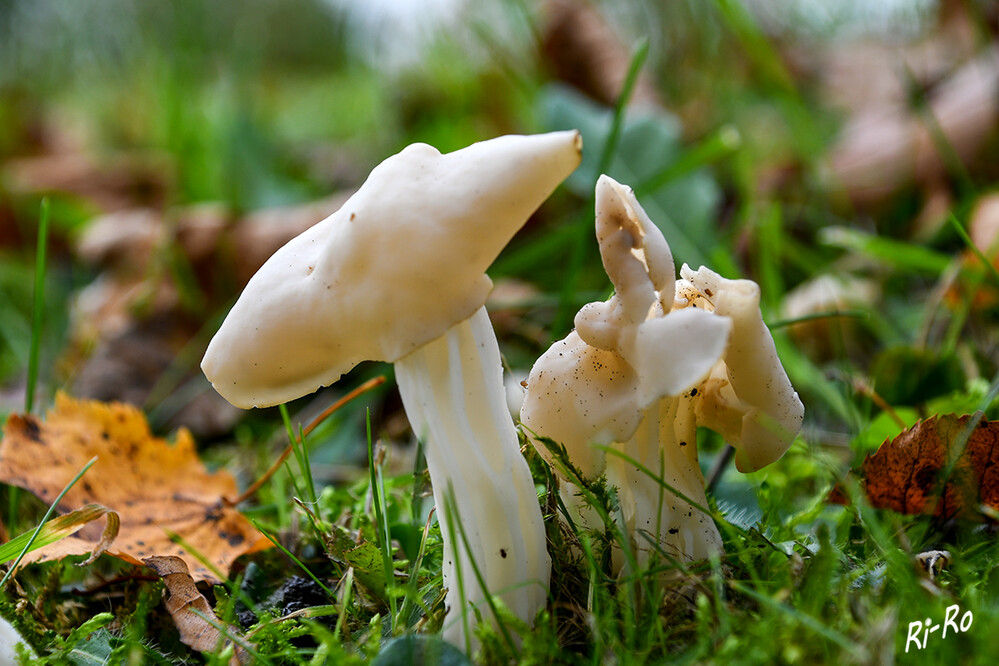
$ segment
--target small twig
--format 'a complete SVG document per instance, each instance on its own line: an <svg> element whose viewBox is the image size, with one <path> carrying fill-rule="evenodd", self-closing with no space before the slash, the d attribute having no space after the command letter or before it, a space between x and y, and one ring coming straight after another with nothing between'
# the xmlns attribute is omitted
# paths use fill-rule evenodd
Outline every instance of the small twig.
<svg viewBox="0 0 999 666"><path fill-rule="evenodd" d="M304 436L308 435L326 419L346 404L362 394L380 385L386 381L385 376L378 376L365 382L334 403L313 420L303 431Z"/></svg>
<svg viewBox="0 0 999 666"><path fill-rule="evenodd" d="M891 405L871 386L859 376L852 378L853 388L859 393L871 399L877 407L887 414L893 421L897 425L904 430L908 427Z"/></svg>
<svg viewBox="0 0 999 666"><path fill-rule="evenodd" d="M222 505L229 507L234 507L251 497L267 482L286 460L292 451L292 445L289 444L284 450L272 466L256 481L242 493L235 498L222 497Z"/></svg>
<svg viewBox="0 0 999 666"><path fill-rule="evenodd" d="M346 404L360 395L384 383L386 377L380 376L367 381L338 400L320 414L306 427L302 431L302 437L307 436L326 419ZM277 471L293 451L293 445L289 444L274 463L260 478L234 499L223 498L222 502L225 506L233 507L245 501L259 490Z"/></svg>
<svg viewBox="0 0 999 666"><path fill-rule="evenodd" d="M718 454L713 462L708 474L706 481L706 491L709 493L713 491L720 480L725 470L733 457L735 452L735 448L729 444L726 444L723 450Z"/></svg>

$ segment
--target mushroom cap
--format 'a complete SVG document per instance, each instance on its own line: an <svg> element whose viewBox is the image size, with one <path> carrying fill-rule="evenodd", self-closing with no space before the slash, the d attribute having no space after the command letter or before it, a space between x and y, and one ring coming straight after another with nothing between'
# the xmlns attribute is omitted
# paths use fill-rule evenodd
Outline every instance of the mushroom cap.
<svg viewBox="0 0 999 666"><path fill-rule="evenodd" d="M699 423L720 433L736 450L735 463L740 472L756 471L779 459L791 445L803 422L804 408L780 361L772 335L763 320L760 308L760 290L757 284L748 280L729 280L703 266L694 272L685 263L681 269L681 279L677 284L677 293L690 292L706 296L713 301L713 313L732 321L731 339L722 359L702 387L702 394L696 404Z"/></svg>
<svg viewBox="0 0 999 666"><path fill-rule="evenodd" d="M596 186L596 231L604 267L616 290L608 301L586 304L575 317L576 330L550 347L535 364L529 376L521 414L522 423L540 437L547 437L565 446L569 458L586 478L593 478L605 469L603 452L588 445L627 441L633 436L645 412L656 400L680 395L705 378L725 352L731 328L730 320L699 309L662 312L663 299L672 306L676 284L671 253L660 231L647 216L631 189L603 174ZM544 458L552 458L540 443L535 445Z"/></svg>
<svg viewBox="0 0 999 666"><path fill-rule="evenodd" d="M427 144L414 144L376 166L360 189L337 211L280 248L251 279L209 345L201 369L221 395L238 407L270 406L291 400L330 384L363 360L395 361L472 315L483 304L493 284L484 272L525 221L580 162L581 138L576 130L529 136L503 136L443 155Z"/></svg>

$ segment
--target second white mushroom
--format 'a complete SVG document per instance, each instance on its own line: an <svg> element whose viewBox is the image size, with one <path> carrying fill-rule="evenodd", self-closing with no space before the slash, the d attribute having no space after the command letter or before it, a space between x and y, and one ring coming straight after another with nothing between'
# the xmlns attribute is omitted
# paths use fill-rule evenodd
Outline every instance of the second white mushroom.
<svg viewBox="0 0 999 666"><path fill-rule="evenodd" d="M596 230L604 266L616 290L608 301L585 305L576 316L576 330L554 345L538 360L531 372L520 419L530 432L564 445L569 458L587 481L605 473L609 485L616 486L621 507L620 529L630 538L640 566L657 550L685 560L699 559L722 550L721 536L710 515L700 509L708 505L697 455L696 429L700 424L720 432L737 450L736 463L741 472L758 469L782 456L800 428L804 410L784 371L759 309L759 287L749 280L727 280L704 267L694 272L685 265L676 281L672 256L660 231L648 218L630 189L602 175L596 191ZM561 496L574 521L588 528L601 528L597 514L580 498L579 490L562 477ZM593 444L608 446L641 463L642 469L615 455L608 456ZM551 461L553 457L542 443L534 441L540 453ZM646 469L680 494L668 491Z"/></svg>

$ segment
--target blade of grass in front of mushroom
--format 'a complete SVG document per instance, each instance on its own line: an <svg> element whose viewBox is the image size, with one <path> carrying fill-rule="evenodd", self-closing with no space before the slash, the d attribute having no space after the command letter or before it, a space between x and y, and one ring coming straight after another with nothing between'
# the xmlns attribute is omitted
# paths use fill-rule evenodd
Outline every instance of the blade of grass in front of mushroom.
<svg viewBox="0 0 999 666"><path fill-rule="evenodd" d="M598 513L605 533L620 548L632 571L638 571L637 562L630 540L614 518L615 507L620 514L621 508L613 489L608 489L604 474L593 480L586 480L570 459L564 446L547 437L540 437L532 433L551 453L557 466L568 481L572 483L583 497L586 504ZM575 523L561 496L557 493L556 500L560 511L567 520L571 530L580 540L588 563L603 583L611 580L596 561L592 548L588 547L584 529ZM606 447L595 446L595 448L606 449Z"/></svg>
<svg viewBox="0 0 999 666"><path fill-rule="evenodd" d="M473 609L468 603L467 582L463 579L467 567L459 566L454 566L454 581L457 585L457 598L452 600L450 609L445 605L444 625L442 629L446 630L448 624L458 622L462 628L460 634L464 645L458 646L467 654L472 654L472 640L471 626L478 623L478 618L469 618L473 611L477 613L477 609ZM459 543L459 539L463 542L463 531L458 540L453 537L457 532L456 527L460 522L453 510L453 494L449 485L445 493L445 506L439 507L437 513L439 522L443 518L446 524L447 532L452 536L450 540L444 543L445 548L450 547L451 553L442 552L442 567L449 555L456 563L460 561L460 553L462 547ZM454 590L448 589L446 597L450 597ZM443 526L439 526L444 533Z"/></svg>
<svg viewBox="0 0 999 666"><path fill-rule="evenodd" d="M622 459L632 465L644 475L659 485L663 489L681 499L699 511L705 514L717 522L728 524L740 534L745 537L746 531L735 525L730 524L721 513L699 503L664 481L661 477L637 460L621 451L615 449L609 446L593 445L597 448Z"/></svg>
<svg viewBox="0 0 999 666"><path fill-rule="evenodd" d="M396 607L396 597L393 590L395 581L391 541L391 537L385 505L385 491L381 460L376 459L372 437L370 408L366 413L366 434L369 474L369 489L375 514L375 530L382 557L383 568L386 584L386 592L389 603L391 630L395 634L399 617Z"/></svg>
<svg viewBox="0 0 999 666"><path fill-rule="evenodd" d="M453 535L456 527L461 541L461 547L455 541L455 548L464 548L476 579L475 583L482 590L484 599L512 656L516 659L519 655L519 651L502 616L497 609L493 595L501 593L506 590L489 590L479 565L475 559L475 553L470 543L461 518L453 488L450 484L447 489L445 513ZM464 595L462 599L463 613L466 617L468 611L465 607L465 600ZM481 613L477 607L474 612Z"/></svg>

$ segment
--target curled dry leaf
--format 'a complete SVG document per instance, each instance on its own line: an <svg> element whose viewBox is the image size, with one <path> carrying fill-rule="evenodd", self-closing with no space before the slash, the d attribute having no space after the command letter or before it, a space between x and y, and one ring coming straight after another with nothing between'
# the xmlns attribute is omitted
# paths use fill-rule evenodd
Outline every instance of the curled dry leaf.
<svg viewBox="0 0 999 666"><path fill-rule="evenodd" d="M143 559L144 564L155 571L162 579L166 588L164 604L174 621L180 634L181 641L193 649L203 653L219 651L232 642L240 639L238 631L219 620L204 596L199 592L184 560L175 556L156 556ZM244 648L237 643L230 664L243 664L250 663L250 657ZM219 628L225 628L225 635Z"/></svg>
<svg viewBox="0 0 999 666"><path fill-rule="evenodd" d="M901 513L934 515L943 518L981 519L980 506L999 508L999 421L981 421L971 429L973 416L949 415L932 417L916 424L893 439L885 441L874 454L868 455L856 473L861 479L861 487L874 508L888 508ZM847 503L842 489L837 487L830 496L830 502ZM952 467L945 486L941 488L942 478L948 467Z"/></svg>
<svg viewBox="0 0 999 666"><path fill-rule="evenodd" d="M222 497L238 495L235 479L226 471L208 472L198 458L190 432L179 430L174 445L152 435L143 414L134 407L118 403L77 401L61 393L43 422L31 415L11 415L6 423L0 450L0 481L29 490L45 502L51 502L91 457L98 456L98 461L66 494L57 510L64 512L89 503L98 503L120 514L119 536L106 553L137 565L151 555L178 555L189 565L196 580L218 581L217 576L192 555L171 541L172 532L224 574L238 556L267 547L269 543L239 512L223 504ZM100 531L88 526L75 535L27 555L26 562L90 553L100 536Z"/></svg>

